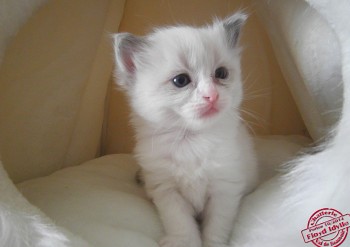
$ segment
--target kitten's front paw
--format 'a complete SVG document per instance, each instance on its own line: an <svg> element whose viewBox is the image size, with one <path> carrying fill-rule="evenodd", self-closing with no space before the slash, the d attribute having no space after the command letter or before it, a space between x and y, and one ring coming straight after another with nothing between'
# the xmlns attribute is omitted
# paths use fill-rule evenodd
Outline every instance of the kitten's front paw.
<svg viewBox="0 0 350 247"><path fill-rule="evenodd" d="M159 243L160 247L201 247L201 241L199 237L198 238L191 236L175 236L169 235L162 238Z"/></svg>

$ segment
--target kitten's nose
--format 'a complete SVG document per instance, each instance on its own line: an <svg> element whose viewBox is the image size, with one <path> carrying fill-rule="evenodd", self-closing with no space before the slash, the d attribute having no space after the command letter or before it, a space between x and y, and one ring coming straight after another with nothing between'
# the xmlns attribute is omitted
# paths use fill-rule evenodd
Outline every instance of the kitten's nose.
<svg viewBox="0 0 350 247"><path fill-rule="evenodd" d="M203 95L203 97L207 102L211 103L215 103L218 99L219 95L217 91L215 90L210 90L210 92L209 92L205 95Z"/></svg>

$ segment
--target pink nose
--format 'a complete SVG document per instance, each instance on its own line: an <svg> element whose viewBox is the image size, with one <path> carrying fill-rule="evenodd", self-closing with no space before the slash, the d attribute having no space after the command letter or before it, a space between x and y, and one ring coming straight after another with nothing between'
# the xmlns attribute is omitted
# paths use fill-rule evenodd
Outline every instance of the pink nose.
<svg viewBox="0 0 350 247"><path fill-rule="evenodd" d="M208 93L209 94L203 95L203 97L207 102L211 103L215 103L218 99L219 95L217 91L215 90L213 90Z"/></svg>

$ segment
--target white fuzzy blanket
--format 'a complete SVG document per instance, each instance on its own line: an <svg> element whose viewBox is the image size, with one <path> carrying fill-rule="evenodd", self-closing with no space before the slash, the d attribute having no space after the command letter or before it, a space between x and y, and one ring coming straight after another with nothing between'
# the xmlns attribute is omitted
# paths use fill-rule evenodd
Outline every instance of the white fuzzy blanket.
<svg viewBox="0 0 350 247"><path fill-rule="evenodd" d="M350 22L350 2L346 0L305 0L320 13L333 28L339 39L342 54L344 91L344 101L342 118L337 128L334 132L334 137L324 146L320 152L307 156L295 161L285 176L267 182L245 200L233 236L232 246L260 247L301 246L308 246L303 241L300 232L305 228L309 216L315 211L321 208L328 207L335 208L344 213L350 213L350 199L349 195L350 181L349 177L350 173L350 114L350 30L348 26ZM41 246L89 246L86 242L64 230L58 227L20 194L8 177L0 162L0 246L26 246L30 247ZM0 62L7 43L29 16L45 0L1 0L0 5ZM342 246L350 246L350 237L347 238Z"/></svg>

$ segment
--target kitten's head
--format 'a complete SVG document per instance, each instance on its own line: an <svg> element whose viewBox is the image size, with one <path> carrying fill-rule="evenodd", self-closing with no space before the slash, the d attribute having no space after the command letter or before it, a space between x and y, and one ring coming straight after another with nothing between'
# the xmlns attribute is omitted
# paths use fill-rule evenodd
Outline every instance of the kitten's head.
<svg viewBox="0 0 350 247"><path fill-rule="evenodd" d="M238 41L240 30L246 19L246 14L238 13L222 21L216 21L210 26L198 28L183 26L158 29L147 36L140 37L127 33L115 34L115 50L117 67L118 83L128 92L130 101L135 114L152 124L159 126L179 126L194 129L200 129L213 123L226 114L235 114L242 100L242 88L240 64L240 50L238 46Z"/></svg>

